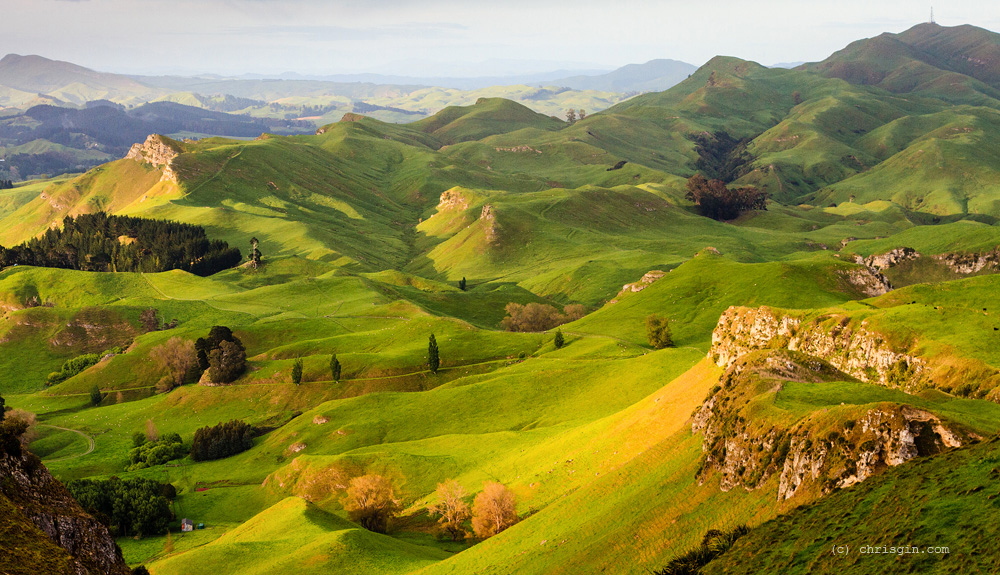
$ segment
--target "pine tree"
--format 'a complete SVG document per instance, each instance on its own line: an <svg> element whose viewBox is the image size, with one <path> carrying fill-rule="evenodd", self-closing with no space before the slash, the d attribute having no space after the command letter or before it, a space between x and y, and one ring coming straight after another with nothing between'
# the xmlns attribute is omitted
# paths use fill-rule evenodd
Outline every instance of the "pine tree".
<svg viewBox="0 0 1000 575"><path fill-rule="evenodd" d="M296 359L293 364L291 374L292 382L297 385L301 383L303 367L303 363L301 359Z"/></svg>
<svg viewBox="0 0 1000 575"><path fill-rule="evenodd" d="M438 346L434 335L432 333L429 337L428 350L428 364L429 368L432 373L437 373L440 363Z"/></svg>
<svg viewBox="0 0 1000 575"><path fill-rule="evenodd" d="M341 366L336 354L332 354L330 361L330 368L332 379L336 382L340 380L341 374Z"/></svg>
<svg viewBox="0 0 1000 575"><path fill-rule="evenodd" d="M103 396L98 386L95 384L92 388L90 392L90 401L93 406L99 406L103 399Z"/></svg>
<svg viewBox="0 0 1000 575"><path fill-rule="evenodd" d="M561 330L557 330L555 334L553 343L557 349L561 348L564 344L564 337Z"/></svg>

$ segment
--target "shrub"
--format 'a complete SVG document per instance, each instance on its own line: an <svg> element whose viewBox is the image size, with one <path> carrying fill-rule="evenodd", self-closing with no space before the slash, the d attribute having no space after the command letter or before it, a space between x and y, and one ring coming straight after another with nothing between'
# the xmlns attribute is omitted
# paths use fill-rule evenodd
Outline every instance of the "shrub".
<svg viewBox="0 0 1000 575"><path fill-rule="evenodd" d="M672 559L664 568L654 571L653 575L696 575L701 572L701 568L728 550L741 537L749 531L748 526L742 525L728 531L710 530L705 534L700 545Z"/></svg>
<svg viewBox="0 0 1000 575"><path fill-rule="evenodd" d="M352 479L346 492L344 506L348 513L349 518L371 531L379 533L386 533L391 521L398 513L400 509L399 501L395 497L394 491L391 481L380 475L365 475Z"/></svg>
<svg viewBox="0 0 1000 575"><path fill-rule="evenodd" d="M504 485L498 482L487 482L484 486L484 490L475 497L473 505L472 524L476 536L483 539L496 535L517 522L518 518L516 512L516 497L512 491Z"/></svg>
<svg viewBox="0 0 1000 575"><path fill-rule="evenodd" d="M303 367L303 363L301 359L296 359L293 364L291 372L291 378L293 383L297 385L301 383L302 377Z"/></svg>
<svg viewBox="0 0 1000 575"><path fill-rule="evenodd" d="M557 330L555 334L553 342L555 347L559 350L565 343L563 334L562 334L561 330Z"/></svg>
<svg viewBox="0 0 1000 575"><path fill-rule="evenodd" d="M191 451L192 460L201 461L219 459L240 453L249 449L253 446L253 427L240 420L233 420L211 427L205 427L198 429L195 433Z"/></svg>
<svg viewBox="0 0 1000 575"><path fill-rule="evenodd" d="M128 464L125 471L133 471L159 465L185 456L187 452L179 435L175 433L166 436L162 439L147 441L130 450L128 457ZM133 443L137 438L133 436Z"/></svg>

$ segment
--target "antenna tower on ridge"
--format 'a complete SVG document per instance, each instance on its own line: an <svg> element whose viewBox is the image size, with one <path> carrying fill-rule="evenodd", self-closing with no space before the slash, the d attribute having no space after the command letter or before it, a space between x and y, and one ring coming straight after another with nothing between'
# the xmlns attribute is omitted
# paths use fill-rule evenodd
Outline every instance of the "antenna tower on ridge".
<svg viewBox="0 0 1000 575"><path fill-rule="evenodd" d="M930 18L929 22L930 24L934 24L936 23L935 21L933 7L931 7Z"/></svg>

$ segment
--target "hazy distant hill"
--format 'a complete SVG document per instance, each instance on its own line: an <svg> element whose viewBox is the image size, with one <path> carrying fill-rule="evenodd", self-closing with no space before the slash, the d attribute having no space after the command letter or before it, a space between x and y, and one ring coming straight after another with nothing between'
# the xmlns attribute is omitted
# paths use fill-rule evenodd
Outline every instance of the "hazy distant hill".
<svg viewBox="0 0 1000 575"><path fill-rule="evenodd" d="M687 63L669 59L656 59L643 64L630 64L605 74L591 76L587 75L580 75L553 80L552 84L580 90L594 90L620 92L640 92L665 90L679 83L695 71L697 67Z"/></svg>
<svg viewBox="0 0 1000 575"><path fill-rule="evenodd" d="M99 72L67 62L52 60L40 56L9 54L0 60L0 104L15 105L23 98L23 94L35 95L44 94L72 104L82 104L90 100L109 99L120 101L153 96L154 92L151 88L125 76Z"/></svg>
<svg viewBox="0 0 1000 575"><path fill-rule="evenodd" d="M821 62L803 65L799 69L815 72L828 77L843 79L854 84L877 86L896 93L917 93L963 103L982 103L984 95L995 100L1000 94L1000 34L970 25L946 27L927 22L899 34L885 33L873 38L856 41Z"/></svg>

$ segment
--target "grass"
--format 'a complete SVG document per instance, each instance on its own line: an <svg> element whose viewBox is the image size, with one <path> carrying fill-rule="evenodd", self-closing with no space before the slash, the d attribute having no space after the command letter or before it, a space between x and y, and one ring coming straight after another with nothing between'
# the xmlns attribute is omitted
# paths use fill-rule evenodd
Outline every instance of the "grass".
<svg viewBox="0 0 1000 575"><path fill-rule="evenodd" d="M173 538L169 554L163 536L120 542L130 563L150 563L153 573L210 572L565 573L585 571L643 572L699 542L705 530L766 521L801 501L775 505L776 477L754 490L719 491L716 480L697 482L703 438L690 432L691 416L718 382L722 371L705 358L720 314L733 305L791 308L808 319L846 315L927 361L940 388L972 373L985 391L997 376L996 275L957 279L924 267L898 271L909 286L872 299L844 280L853 258L905 246L930 254L983 251L997 246L990 139L998 127L993 109L899 96L802 71L769 69L733 58L717 58L671 91L641 95L570 126L512 102L490 98L403 126L357 117L325 126L320 135L237 140L209 138L188 144L173 166L180 183L162 182L161 171L129 161L113 162L78 178L28 185L0 198L1 242L22 241L66 214L98 209L192 222L243 250L257 236L266 264L257 271L237 267L204 279L176 271L157 274L97 274L21 266L0 271L0 387L9 405L36 412L42 424L80 431L96 441L91 454L80 435L44 426L33 445L58 479L138 475L168 481L179 489L174 511L209 528ZM926 389L917 396L855 382L829 381L756 390L744 399L757 427L812 420L818 428L873 405L914 405L984 434L998 430L996 404ZM683 194L698 155L690 135L721 130L752 139L753 166L739 183L765 184L778 203L727 223L700 218ZM425 510L438 483L452 477L475 494L487 480L502 480L518 494L521 522L493 539L471 546L440 541ZM163 371L151 359L151 350L174 336L193 341L215 325L229 325L246 345L250 370L230 387L186 385L165 394L152 392ZM149 422L190 442L196 429L238 418L265 429L251 450L226 459L123 472L131 437ZM388 537L365 532L345 519L341 499L347 480L365 472L391 476L405 505L405 516ZM497 330L507 303L583 304L590 314L561 328L567 344L556 350L550 333L510 333ZM127 350L48 390L42 385L47 374L83 351L104 351L118 337ZM648 346L643 322L650 313L669 317L677 348L655 351ZM143 333L138 314L151 306L177 328ZM426 370L427 339L433 332L441 349L442 371ZM637 294L621 289L656 268L668 273ZM293 386L288 375L295 359L304 361L303 384ZM343 366L342 380L331 382L328 365L334 352ZM94 384L108 394L99 407L87 405ZM50 306L23 309L34 295Z"/></svg>

